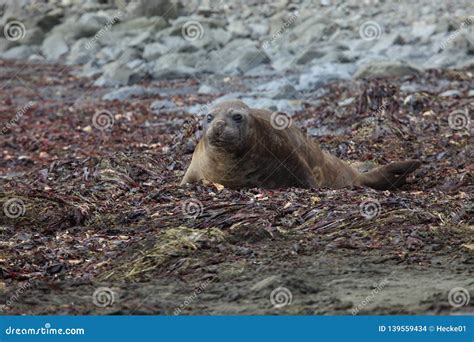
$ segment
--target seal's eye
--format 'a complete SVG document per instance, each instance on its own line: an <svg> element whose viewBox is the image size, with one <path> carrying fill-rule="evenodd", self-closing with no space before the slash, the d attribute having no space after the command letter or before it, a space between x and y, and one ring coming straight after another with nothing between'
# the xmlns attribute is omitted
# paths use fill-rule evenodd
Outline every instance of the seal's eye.
<svg viewBox="0 0 474 342"><path fill-rule="evenodd" d="M213 115L212 114L208 114L207 117L207 122L211 122L213 119Z"/></svg>
<svg viewBox="0 0 474 342"><path fill-rule="evenodd" d="M232 119L236 122L241 122L243 118L242 114L236 113L237 114L233 114Z"/></svg>

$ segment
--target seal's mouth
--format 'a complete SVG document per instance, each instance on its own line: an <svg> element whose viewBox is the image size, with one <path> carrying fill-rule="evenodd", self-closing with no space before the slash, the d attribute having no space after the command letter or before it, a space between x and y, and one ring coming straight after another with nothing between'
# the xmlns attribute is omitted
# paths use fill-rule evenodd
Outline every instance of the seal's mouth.
<svg viewBox="0 0 474 342"><path fill-rule="evenodd" d="M209 139L209 143L213 146L218 147L223 147L228 146L232 144L233 139L226 139L223 137L213 137Z"/></svg>

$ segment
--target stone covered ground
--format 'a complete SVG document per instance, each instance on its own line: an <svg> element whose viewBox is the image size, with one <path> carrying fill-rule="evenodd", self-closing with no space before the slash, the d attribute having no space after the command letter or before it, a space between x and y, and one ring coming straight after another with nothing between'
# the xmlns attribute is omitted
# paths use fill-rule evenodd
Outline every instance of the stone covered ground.
<svg viewBox="0 0 474 342"><path fill-rule="evenodd" d="M0 65L0 78L7 82L0 96L2 120L19 105L32 101L21 121L2 137L1 202L16 198L18 212L11 205L9 217L1 215L1 301L10 302L3 310L9 314L437 314L472 313L472 304L456 309L448 303L448 292L455 287L473 289L473 236L470 197L473 170L469 130L450 127L448 113L473 109L472 100L464 96L472 84L473 70L428 71L419 76L329 84L330 93L316 106L309 106L292 118L307 131L310 127L337 131L341 134L318 137L323 147L347 160L373 160L379 163L411 157L424 161L412 182L400 190L380 192L359 188L339 190L318 189L308 190L297 189L270 191L259 189L232 191L211 183L182 187L177 185L188 163L199 132L198 120L191 114L162 111L158 115L149 109L157 95L106 102L100 99L104 90L93 86L91 80L72 76L69 68L54 64L3 61ZM198 80L190 79L172 82L144 81L144 88L180 89L181 95L157 96L187 106L213 98L197 94ZM244 89L257 80L253 78L231 77L222 85L221 90ZM113 112L113 125L103 130L92 119L98 108ZM434 95L434 89L455 85L463 95L455 100ZM280 299L287 306L279 307L271 293L280 287L286 288ZM106 288L103 308L93 292ZM426 90L410 93L401 89L422 84ZM350 104L338 105L344 98L354 98Z"/></svg>
<svg viewBox="0 0 474 342"><path fill-rule="evenodd" d="M304 0L298 1L143 1L135 8L129 1L23 0L8 3L28 5L4 7L0 2L0 89L0 314L346 314L473 314L474 280L474 237L472 214L472 114L474 110L473 1L375 1ZM341 189L229 190L215 183L178 186L201 132L200 120L211 104L226 98L240 98L252 107L282 111L325 149L346 160L385 164L394 160L419 159L423 164L403 188L387 192L360 188Z"/></svg>

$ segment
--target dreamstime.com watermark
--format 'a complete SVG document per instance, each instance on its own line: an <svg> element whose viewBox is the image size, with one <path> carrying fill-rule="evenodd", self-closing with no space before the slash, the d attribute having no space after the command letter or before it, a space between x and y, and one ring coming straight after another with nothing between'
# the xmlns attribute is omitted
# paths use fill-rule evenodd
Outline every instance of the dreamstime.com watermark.
<svg viewBox="0 0 474 342"><path fill-rule="evenodd" d="M370 304L377 294L382 291L385 286L389 283L388 278L385 278L379 283L375 285L375 289L373 289L369 295L358 305L354 308L352 310L352 315L357 315L361 309L365 308L368 304Z"/></svg>
<svg viewBox="0 0 474 342"><path fill-rule="evenodd" d="M281 28L276 32L275 32L269 40L265 40L262 44L262 48L265 50L269 48L278 38L282 36L287 29L292 25L293 25L299 15L297 12L295 12L285 20Z"/></svg>
<svg viewBox="0 0 474 342"><path fill-rule="evenodd" d="M14 118L7 122L0 132L0 135L6 134L6 132L19 122L22 117L28 112L28 110L32 108L35 102L29 101L26 105L19 107L16 112Z"/></svg>
<svg viewBox="0 0 474 342"><path fill-rule="evenodd" d="M202 293L209 285L212 281L213 280L208 279L199 285L194 291L192 295L188 296L180 306L174 310L174 315L179 315L182 311L182 310L188 306L197 299L198 295Z"/></svg>
<svg viewBox="0 0 474 342"><path fill-rule="evenodd" d="M459 28L449 35L439 46L440 50L444 50L450 44L460 35L464 32L463 31L467 30L468 26L470 26L474 20L474 16L471 16L466 19L460 24Z"/></svg>
<svg viewBox="0 0 474 342"><path fill-rule="evenodd" d="M119 9L112 18L108 20L102 28L87 42L85 46L86 50L90 50L97 42L99 40L112 28L112 26L121 21L123 21L132 13L137 9L138 2L131 2L128 4L122 1L117 1Z"/></svg>
<svg viewBox="0 0 474 342"><path fill-rule="evenodd" d="M45 323L44 327L36 328L17 328L10 326L5 329L5 334L8 335L83 335L86 333L84 328L52 328L50 323Z"/></svg>
<svg viewBox="0 0 474 342"><path fill-rule="evenodd" d="M11 307L14 303L18 301L22 294L24 293L30 288L34 287L36 283L33 279L29 279L28 281L15 291L15 293L6 301L4 305L0 305L0 313L5 311Z"/></svg>

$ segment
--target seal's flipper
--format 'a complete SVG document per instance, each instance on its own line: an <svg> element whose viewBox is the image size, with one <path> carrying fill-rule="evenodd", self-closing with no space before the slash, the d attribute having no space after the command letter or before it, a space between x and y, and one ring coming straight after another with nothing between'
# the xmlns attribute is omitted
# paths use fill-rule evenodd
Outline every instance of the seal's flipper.
<svg viewBox="0 0 474 342"><path fill-rule="evenodd" d="M408 160L410 161L395 162L385 166L378 167L366 173L361 174L361 184L378 190L388 190L400 187L404 184L407 176L421 166L421 162L416 160Z"/></svg>

